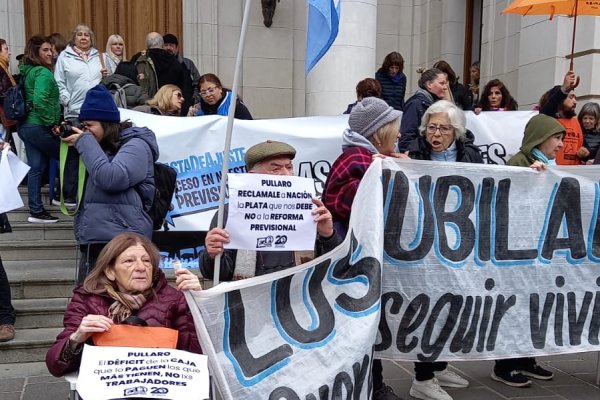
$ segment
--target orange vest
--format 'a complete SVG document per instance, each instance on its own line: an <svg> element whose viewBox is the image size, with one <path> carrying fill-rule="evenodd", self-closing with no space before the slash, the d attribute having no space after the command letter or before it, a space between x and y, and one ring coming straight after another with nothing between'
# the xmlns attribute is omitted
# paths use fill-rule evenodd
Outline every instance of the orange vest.
<svg viewBox="0 0 600 400"><path fill-rule="evenodd" d="M573 117L568 119L564 118L559 118L558 121L565 127L566 133L563 139L563 148L557 153L556 160L557 165L581 165L582 163L581 159L577 156L577 152L583 145L583 135L581 127L577 118Z"/></svg>

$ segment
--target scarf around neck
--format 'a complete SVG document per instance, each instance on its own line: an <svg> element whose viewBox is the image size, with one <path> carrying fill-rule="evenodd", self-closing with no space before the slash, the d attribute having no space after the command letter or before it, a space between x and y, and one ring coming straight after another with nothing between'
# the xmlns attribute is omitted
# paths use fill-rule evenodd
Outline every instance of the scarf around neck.
<svg viewBox="0 0 600 400"><path fill-rule="evenodd" d="M457 152L456 139L446 150L439 152L431 151L430 159L433 161L440 161L457 162Z"/></svg>
<svg viewBox="0 0 600 400"><path fill-rule="evenodd" d="M116 290L111 286L106 286L105 288L107 293L114 301L109 308L109 313L108 317L117 323L120 323L133 314L133 312L139 310L146 302L150 292L149 290L143 293L133 295Z"/></svg>
<svg viewBox="0 0 600 400"><path fill-rule="evenodd" d="M531 150L531 154L534 159L543 163L550 166L555 166L557 165L555 160L553 158L552 160L548 159L546 155L540 150L536 147Z"/></svg>

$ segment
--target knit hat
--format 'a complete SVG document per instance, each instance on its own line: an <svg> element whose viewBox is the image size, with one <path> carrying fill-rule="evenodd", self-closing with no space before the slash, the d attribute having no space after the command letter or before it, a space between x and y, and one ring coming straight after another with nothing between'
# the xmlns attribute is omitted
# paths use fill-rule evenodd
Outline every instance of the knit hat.
<svg viewBox="0 0 600 400"><path fill-rule="evenodd" d="M120 113L116 105L110 92L102 85L97 85L88 91L80 111L79 120L84 121L97 121L119 123L120 121Z"/></svg>
<svg viewBox="0 0 600 400"><path fill-rule="evenodd" d="M263 160L279 156L289 156L293 160L296 154L296 150L291 146L285 143L269 140L255 145L248 149L245 154L245 160L248 171L252 170L255 165Z"/></svg>
<svg viewBox="0 0 600 400"><path fill-rule="evenodd" d="M168 33L163 36L163 42L166 44L174 44L178 46L178 40L176 36L172 34Z"/></svg>
<svg viewBox="0 0 600 400"><path fill-rule="evenodd" d="M392 108L383 100L376 97L367 97L357 103L352 109L349 118L349 125L351 130L366 138L371 137L379 129L385 125L396 120L401 117L402 113Z"/></svg>

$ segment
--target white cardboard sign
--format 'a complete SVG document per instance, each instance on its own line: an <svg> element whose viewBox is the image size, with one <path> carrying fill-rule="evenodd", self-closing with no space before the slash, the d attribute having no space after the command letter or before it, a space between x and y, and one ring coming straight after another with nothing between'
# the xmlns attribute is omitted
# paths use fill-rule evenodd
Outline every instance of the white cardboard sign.
<svg viewBox="0 0 600 400"><path fill-rule="evenodd" d="M230 236L230 242L224 247L236 249L268 251L288 251L309 250L313 249L316 233L316 224L311 213L314 206L312 199L314 195L314 181L311 179L293 176L284 176L249 173L245 174L228 174L230 199L229 211L226 228Z"/></svg>

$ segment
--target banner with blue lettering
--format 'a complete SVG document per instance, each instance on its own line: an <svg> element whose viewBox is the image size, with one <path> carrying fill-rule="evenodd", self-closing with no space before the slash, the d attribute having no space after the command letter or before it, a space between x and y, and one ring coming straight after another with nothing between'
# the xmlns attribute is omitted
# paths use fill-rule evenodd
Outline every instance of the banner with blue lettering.
<svg viewBox="0 0 600 400"><path fill-rule="evenodd" d="M181 117L159 116L121 109L122 119L129 119L138 126L147 126L155 132L160 150L159 161L169 164L177 170L177 191L172 202L173 210L167 215L170 230L187 231L207 231L217 208L222 163L225 156L223 152L227 119L221 116ZM315 192L320 195L332 164L341 152L342 134L348 126L348 115L335 116L258 120L235 120L229 157L229 172L246 173L244 158L246 150L253 145L268 139L285 142L293 146L298 152L294 161L294 173L298 176L312 178L315 182ZM483 158L487 163L503 165L519 149L525 124L537 112L485 112L478 115L467 111L467 126L475 135L475 143L481 150Z"/></svg>
<svg viewBox="0 0 600 400"><path fill-rule="evenodd" d="M384 185L384 219L382 308L384 312L376 347L376 357L398 360L421 361L495 359L599 350L600 310L600 222L598 212L600 197L600 166L552 167L544 172L537 172L529 168L455 163L384 160L382 181L369 183L374 186Z"/></svg>
<svg viewBox="0 0 600 400"><path fill-rule="evenodd" d="M310 263L279 273L219 285L188 298L203 343L225 398L318 398L321 386L331 393L346 393L364 386L362 361L371 361L370 346L375 344L373 358L407 361L448 361L513 358L600 350L600 213L600 166L553 167L543 172L521 167L386 159L374 162L362 181L354 203L349 237L339 248ZM381 299L372 299L376 289L378 264L382 260Z"/></svg>
<svg viewBox="0 0 600 400"><path fill-rule="evenodd" d="M238 281L222 283L211 289L199 292L185 292L195 320L203 350L209 356L211 372L224 399L302 399L339 398L370 399L370 369L380 312L381 278L381 248L383 229L382 191L380 183L374 190L366 186L359 189L356 202L370 205L352 214L355 227L348 235L344 243L333 251L308 263L288 270ZM366 180L377 182L380 178L380 169L375 168L368 171Z"/></svg>

